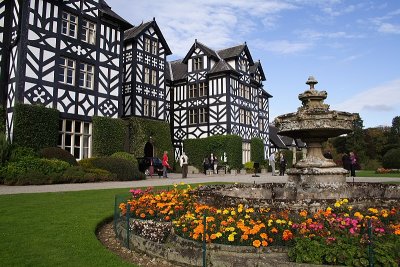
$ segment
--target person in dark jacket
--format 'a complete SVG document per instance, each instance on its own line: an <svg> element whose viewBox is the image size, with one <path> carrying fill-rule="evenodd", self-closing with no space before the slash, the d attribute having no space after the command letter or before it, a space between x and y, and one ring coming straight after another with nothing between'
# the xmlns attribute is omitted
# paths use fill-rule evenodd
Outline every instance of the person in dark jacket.
<svg viewBox="0 0 400 267"><path fill-rule="evenodd" d="M284 176L285 174L285 173L287 162L283 154L281 152L280 154L279 166L280 170L280 176Z"/></svg>
<svg viewBox="0 0 400 267"><path fill-rule="evenodd" d="M351 167L351 161L349 155L346 153L344 153L342 157L342 160L343 168L347 170L348 171L350 171Z"/></svg>

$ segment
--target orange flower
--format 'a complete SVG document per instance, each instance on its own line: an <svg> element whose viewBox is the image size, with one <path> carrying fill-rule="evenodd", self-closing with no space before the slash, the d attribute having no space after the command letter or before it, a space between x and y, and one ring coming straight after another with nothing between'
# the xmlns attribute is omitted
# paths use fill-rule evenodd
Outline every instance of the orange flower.
<svg viewBox="0 0 400 267"><path fill-rule="evenodd" d="M264 247L268 246L268 242L264 240L262 242L262 246Z"/></svg>
<svg viewBox="0 0 400 267"><path fill-rule="evenodd" d="M215 234L211 234L210 238L211 240L215 240L217 237L217 235Z"/></svg>
<svg viewBox="0 0 400 267"><path fill-rule="evenodd" d="M271 233L278 233L278 229L274 227L271 229Z"/></svg>
<svg viewBox="0 0 400 267"><path fill-rule="evenodd" d="M145 218L146 217L145 213L141 213L140 216L141 218Z"/></svg>
<svg viewBox="0 0 400 267"><path fill-rule="evenodd" d="M299 214L301 215L299 216L306 217L307 215L307 211L306 210L302 210Z"/></svg>
<svg viewBox="0 0 400 267"><path fill-rule="evenodd" d="M166 216L165 219L165 221L169 221L170 220L170 216Z"/></svg>
<svg viewBox="0 0 400 267"><path fill-rule="evenodd" d="M291 231L289 230L284 230L283 235L283 240L287 241L288 240L292 239L293 237L293 235Z"/></svg>
<svg viewBox="0 0 400 267"><path fill-rule="evenodd" d="M261 243L260 240L254 240L252 244L253 244L253 246L257 248L260 247Z"/></svg>
<svg viewBox="0 0 400 267"><path fill-rule="evenodd" d="M244 234L241 236L242 241L243 240L248 240L248 235Z"/></svg>
<svg viewBox="0 0 400 267"><path fill-rule="evenodd" d="M266 239L268 238L268 235L265 233L261 233L260 236L261 238Z"/></svg>

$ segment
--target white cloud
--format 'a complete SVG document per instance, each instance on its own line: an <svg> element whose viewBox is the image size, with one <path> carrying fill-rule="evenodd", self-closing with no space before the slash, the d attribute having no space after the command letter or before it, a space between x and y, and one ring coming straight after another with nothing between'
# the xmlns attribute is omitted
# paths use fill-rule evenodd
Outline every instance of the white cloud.
<svg viewBox="0 0 400 267"><path fill-rule="evenodd" d="M398 9L390 12L383 16L370 19L370 20L377 30L379 32L390 34L400 34L400 24L391 23L391 20L398 22L398 18L400 15L400 9Z"/></svg>
<svg viewBox="0 0 400 267"><path fill-rule="evenodd" d="M400 25L396 25L388 23L383 23L379 25L378 30L380 32L387 33L400 34Z"/></svg>
<svg viewBox="0 0 400 267"><path fill-rule="evenodd" d="M262 40L254 40L250 42L253 44L251 45L259 49L277 54L293 54L305 51L309 49L313 46L311 43L307 42L291 42L287 40L282 40L270 41L266 42Z"/></svg>
<svg viewBox="0 0 400 267"><path fill-rule="evenodd" d="M342 103L335 105L332 109L338 110L342 110L352 112L375 111L379 110L381 112L396 109L400 104L400 79L398 79L367 90L359 94L353 96L347 100Z"/></svg>

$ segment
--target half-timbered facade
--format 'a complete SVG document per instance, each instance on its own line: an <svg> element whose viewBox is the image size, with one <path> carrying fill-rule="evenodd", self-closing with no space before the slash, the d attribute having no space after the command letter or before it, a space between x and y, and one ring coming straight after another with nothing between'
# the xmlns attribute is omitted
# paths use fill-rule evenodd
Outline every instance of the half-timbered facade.
<svg viewBox="0 0 400 267"><path fill-rule="evenodd" d="M171 122L176 156L181 153L183 139L202 138L219 134L235 134L243 137L243 162L250 161L250 140L254 137L259 137L263 139L265 147L265 154L268 154L269 99L271 95L264 90L262 82L266 79L260 62L254 62L246 43L241 45L217 51L211 49L196 40L184 59L175 61L169 63L172 96L171 103L173 111Z"/></svg>
<svg viewBox="0 0 400 267"><path fill-rule="evenodd" d="M9 0L0 2L0 18L2 58L1 71L2 78L6 81L1 88L2 92L6 92L2 100L6 107L7 117L7 130L8 136L12 141L13 125L13 109L16 102L28 104L41 104L45 106L58 109L61 115L59 131L60 136L58 145L78 158L91 157L91 135L92 131L91 118L96 115L118 118L121 114L120 105L120 96L123 48L124 29L129 29L131 25L112 11L110 7L102 0L33 0L27 1ZM4 64L8 74L4 75ZM4 20L4 16L12 19ZM3 32L5 27L9 32ZM7 58L3 58L5 53Z"/></svg>
<svg viewBox="0 0 400 267"><path fill-rule="evenodd" d="M124 74L122 87L123 117L135 116L163 121L169 121L169 90L166 91L165 69L167 64L166 56L172 54L154 18L153 21L147 22L125 31L124 50Z"/></svg>

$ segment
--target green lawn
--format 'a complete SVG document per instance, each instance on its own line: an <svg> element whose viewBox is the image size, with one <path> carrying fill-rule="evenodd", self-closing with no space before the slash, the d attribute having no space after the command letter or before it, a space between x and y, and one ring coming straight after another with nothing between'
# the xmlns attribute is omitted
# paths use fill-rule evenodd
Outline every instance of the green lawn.
<svg viewBox="0 0 400 267"><path fill-rule="evenodd" d="M400 178L400 173L396 173L378 174L374 172L376 171L362 170L361 170L356 172L356 176L361 177L393 177Z"/></svg>
<svg viewBox="0 0 400 267"><path fill-rule="evenodd" d="M110 190L81 191L77 192L25 194L13 195L0 195L0 266L133 266L124 262L117 256L108 251L97 239L95 235L96 226L105 219L113 215L114 199L115 194L125 194L130 189L114 189Z"/></svg>

